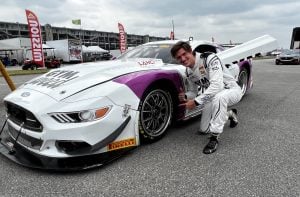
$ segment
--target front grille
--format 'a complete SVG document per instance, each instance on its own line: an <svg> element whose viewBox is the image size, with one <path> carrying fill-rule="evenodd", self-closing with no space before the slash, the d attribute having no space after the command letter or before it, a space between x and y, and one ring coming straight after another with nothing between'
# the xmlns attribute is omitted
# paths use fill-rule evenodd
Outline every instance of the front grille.
<svg viewBox="0 0 300 197"><path fill-rule="evenodd" d="M20 126L23 122L23 127L27 129L32 131L41 132L43 128L41 124L31 112L19 106L9 102L5 102L6 109L8 117L8 119L12 121L16 124Z"/></svg>
<svg viewBox="0 0 300 197"><path fill-rule="evenodd" d="M292 60L294 58L290 57L283 57L280 59L285 60Z"/></svg>
<svg viewBox="0 0 300 197"><path fill-rule="evenodd" d="M42 145L43 141L39 139L34 138L23 133L19 133L19 131L17 130L9 124L8 125L8 132L13 139L16 140L16 138L18 143L23 145L27 147L33 148L34 149L39 150Z"/></svg>

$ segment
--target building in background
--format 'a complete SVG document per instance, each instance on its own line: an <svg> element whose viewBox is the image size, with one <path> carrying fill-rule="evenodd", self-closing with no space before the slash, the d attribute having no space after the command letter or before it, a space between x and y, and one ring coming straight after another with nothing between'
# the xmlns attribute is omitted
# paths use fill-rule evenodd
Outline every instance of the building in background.
<svg viewBox="0 0 300 197"><path fill-rule="evenodd" d="M44 24L46 25L41 26L42 32L43 42L57 40L74 39L81 40L82 44L86 46L98 46L104 49L108 50L112 50L119 49L119 33L90 30L72 28L60 27L54 27L49 24ZM29 38L28 28L27 24L4 22L0 22L0 40L21 37L25 38ZM127 34L127 46L132 47L149 42L153 41L166 40L170 38L166 37L157 37L146 35L141 35Z"/></svg>

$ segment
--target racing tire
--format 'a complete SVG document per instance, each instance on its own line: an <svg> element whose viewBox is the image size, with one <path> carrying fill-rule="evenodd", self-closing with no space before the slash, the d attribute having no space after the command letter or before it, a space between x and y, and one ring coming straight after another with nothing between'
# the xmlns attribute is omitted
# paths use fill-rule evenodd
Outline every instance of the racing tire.
<svg viewBox="0 0 300 197"><path fill-rule="evenodd" d="M35 65L31 65L30 69L32 70L36 70L37 68L37 66Z"/></svg>
<svg viewBox="0 0 300 197"><path fill-rule="evenodd" d="M238 78L238 83L242 90L242 98L246 93L248 85L249 75L249 74L247 70L248 69L243 68L240 72Z"/></svg>
<svg viewBox="0 0 300 197"><path fill-rule="evenodd" d="M142 143L151 143L156 141L162 138L165 134L168 127L171 123L173 111L173 101L171 95L167 90L159 88L152 88L144 94L139 106L139 135Z"/></svg>

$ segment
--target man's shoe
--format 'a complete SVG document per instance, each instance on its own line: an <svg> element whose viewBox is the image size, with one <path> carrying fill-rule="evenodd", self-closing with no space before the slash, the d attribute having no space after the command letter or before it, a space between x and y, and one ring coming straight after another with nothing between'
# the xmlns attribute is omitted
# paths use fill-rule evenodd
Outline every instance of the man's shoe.
<svg viewBox="0 0 300 197"><path fill-rule="evenodd" d="M204 132L204 131L199 130L195 132L197 133L195 134L200 135L206 135L210 133L208 130L208 132Z"/></svg>
<svg viewBox="0 0 300 197"><path fill-rule="evenodd" d="M230 128L232 128L236 127L238 123L237 115L237 111L236 109L232 109L228 112L229 114L229 118L228 118L230 121Z"/></svg>
<svg viewBox="0 0 300 197"><path fill-rule="evenodd" d="M210 140L208 144L207 144L203 150L203 153L206 154L210 154L216 151L217 150L218 142L218 137L213 135L210 137Z"/></svg>

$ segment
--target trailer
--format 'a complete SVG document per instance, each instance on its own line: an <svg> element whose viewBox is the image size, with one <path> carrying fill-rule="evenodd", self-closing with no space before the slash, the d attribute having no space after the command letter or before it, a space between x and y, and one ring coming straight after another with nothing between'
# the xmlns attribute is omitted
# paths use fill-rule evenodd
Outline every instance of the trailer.
<svg viewBox="0 0 300 197"><path fill-rule="evenodd" d="M82 46L80 40L66 39L62 40L58 40L50 41L46 41L46 45L47 45L56 49L55 50L56 58L60 59L64 62L82 62Z"/></svg>

